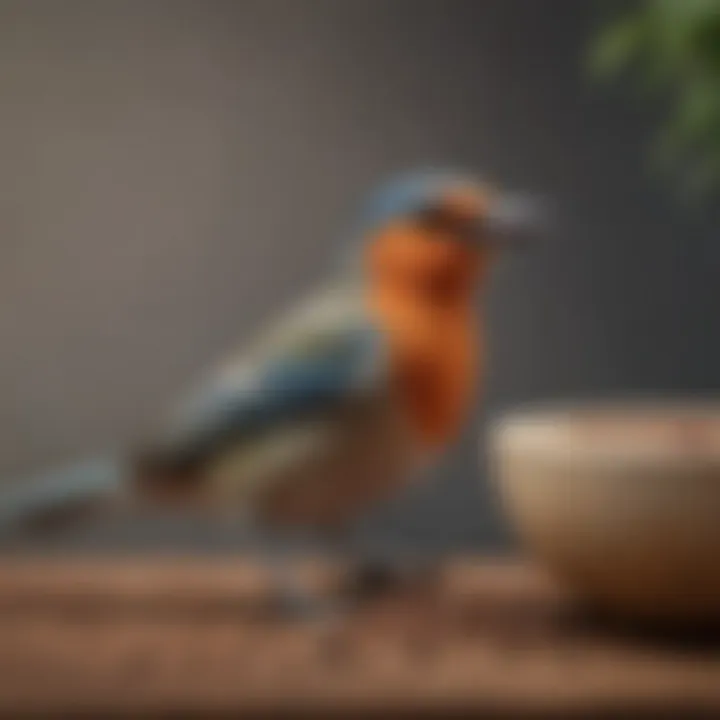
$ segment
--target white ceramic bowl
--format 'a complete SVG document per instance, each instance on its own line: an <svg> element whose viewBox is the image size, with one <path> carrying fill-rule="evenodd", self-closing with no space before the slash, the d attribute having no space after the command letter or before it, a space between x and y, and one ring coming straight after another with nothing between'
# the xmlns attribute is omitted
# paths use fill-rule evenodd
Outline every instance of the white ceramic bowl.
<svg viewBox="0 0 720 720"><path fill-rule="evenodd" d="M491 442L493 469L509 519L530 551L578 595L607 610L638 617L684 621L720 620L720 403L661 403L651 402L521 411L501 418L492 429Z"/></svg>

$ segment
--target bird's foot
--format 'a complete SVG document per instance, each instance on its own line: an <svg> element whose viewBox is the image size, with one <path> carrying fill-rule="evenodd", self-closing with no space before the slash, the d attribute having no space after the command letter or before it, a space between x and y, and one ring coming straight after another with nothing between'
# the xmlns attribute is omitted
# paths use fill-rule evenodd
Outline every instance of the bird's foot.
<svg viewBox="0 0 720 720"><path fill-rule="evenodd" d="M273 614L282 619L303 622L315 621L332 622L340 613L339 603L333 602L331 598L300 591L295 588L283 588L274 593L270 600L270 606Z"/></svg>
<svg viewBox="0 0 720 720"><path fill-rule="evenodd" d="M432 584L438 580L441 569L440 564L428 562L366 561L357 564L349 573L341 589L341 594L347 599L355 603L391 596L406 589Z"/></svg>

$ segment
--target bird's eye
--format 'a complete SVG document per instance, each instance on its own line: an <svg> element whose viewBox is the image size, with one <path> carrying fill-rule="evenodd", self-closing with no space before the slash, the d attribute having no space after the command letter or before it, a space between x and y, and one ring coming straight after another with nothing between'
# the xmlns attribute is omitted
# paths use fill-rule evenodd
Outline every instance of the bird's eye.
<svg viewBox="0 0 720 720"><path fill-rule="evenodd" d="M421 213L421 222L427 229L457 238L470 240L474 238L478 231L478 223L471 217L464 217L448 210L448 208L435 206L428 208Z"/></svg>
<svg viewBox="0 0 720 720"><path fill-rule="evenodd" d="M452 224L452 220L445 208L432 206L425 209L420 215L421 222L426 228L438 231L447 231Z"/></svg>

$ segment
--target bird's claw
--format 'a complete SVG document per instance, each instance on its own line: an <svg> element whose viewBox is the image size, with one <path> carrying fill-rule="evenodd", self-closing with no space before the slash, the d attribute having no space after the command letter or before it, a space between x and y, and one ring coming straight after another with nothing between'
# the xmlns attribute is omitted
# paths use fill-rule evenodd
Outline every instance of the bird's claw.
<svg viewBox="0 0 720 720"><path fill-rule="evenodd" d="M356 602L387 596L410 586L431 583L437 578L440 568L434 564L406 564L387 562L365 562L358 565L350 573L342 589L342 595Z"/></svg>

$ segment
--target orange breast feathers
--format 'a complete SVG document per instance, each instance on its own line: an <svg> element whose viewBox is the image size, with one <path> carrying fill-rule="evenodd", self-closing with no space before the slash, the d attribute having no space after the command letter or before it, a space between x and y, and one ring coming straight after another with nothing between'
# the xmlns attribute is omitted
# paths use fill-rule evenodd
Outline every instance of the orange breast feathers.
<svg viewBox="0 0 720 720"><path fill-rule="evenodd" d="M479 321L473 307L474 289L485 265L479 249L461 243L434 238L409 225L398 224L385 230L369 242L366 258L369 277L369 302L390 344L393 381L410 419L423 444L429 449L439 449L452 439L460 430L473 401L482 364Z"/></svg>

